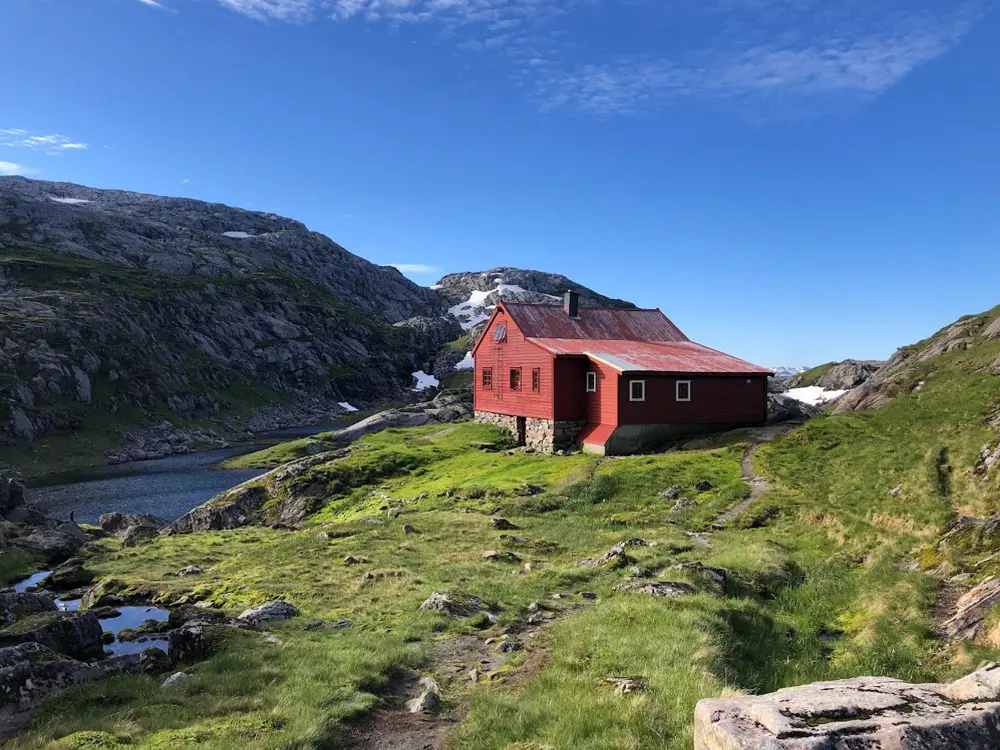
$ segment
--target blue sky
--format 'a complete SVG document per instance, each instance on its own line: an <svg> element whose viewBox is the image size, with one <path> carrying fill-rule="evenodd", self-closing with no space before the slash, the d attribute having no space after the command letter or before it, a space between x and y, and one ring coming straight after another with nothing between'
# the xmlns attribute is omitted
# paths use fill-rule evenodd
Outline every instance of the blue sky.
<svg viewBox="0 0 1000 750"><path fill-rule="evenodd" d="M813 363L848 357L883 357L960 316L1000 304L1000 19L995 0L282 0L2 0L0 26L7 65L0 67L0 172L210 200L292 216L374 262L407 265L412 279L430 285L443 273L508 265L562 272L605 293L663 309L692 337L766 365Z"/></svg>

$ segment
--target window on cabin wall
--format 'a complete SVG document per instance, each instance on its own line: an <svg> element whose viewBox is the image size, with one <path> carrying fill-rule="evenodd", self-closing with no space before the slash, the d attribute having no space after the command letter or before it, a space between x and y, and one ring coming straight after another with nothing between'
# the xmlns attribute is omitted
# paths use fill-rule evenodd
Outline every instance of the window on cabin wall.
<svg viewBox="0 0 1000 750"><path fill-rule="evenodd" d="M540 389L541 372L540 368L534 368L532 371L532 378L531 383L532 391L538 392Z"/></svg>
<svg viewBox="0 0 1000 750"><path fill-rule="evenodd" d="M597 392L597 372L587 372L586 377L586 392Z"/></svg>
<svg viewBox="0 0 1000 750"><path fill-rule="evenodd" d="M645 388L646 382L643 380L631 380L629 386L629 393L630 401L637 402L645 402Z"/></svg>
<svg viewBox="0 0 1000 750"><path fill-rule="evenodd" d="M492 389L492 368L484 368L482 372L482 387L485 389Z"/></svg>
<svg viewBox="0 0 1000 750"><path fill-rule="evenodd" d="M521 384L521 368L512 368L510 371L509 381L511 391L520 390Z"/></svg>
<svg viewBox="0 0 1000 750"><path fill-rule="evenodd" d="M691 381L676 381L676 400L679 402L687 402L691 401Z"/></svg>

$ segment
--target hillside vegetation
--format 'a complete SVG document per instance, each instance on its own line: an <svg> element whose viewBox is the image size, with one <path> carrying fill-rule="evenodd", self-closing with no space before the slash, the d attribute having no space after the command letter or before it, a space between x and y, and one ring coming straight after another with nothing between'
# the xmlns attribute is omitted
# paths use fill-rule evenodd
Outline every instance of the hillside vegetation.
<svg viewBox="0 0 1000 750"><path fill-rule="evenodd" d="M261 634L237 633L210 660L186 667L193 677L167 690L148 677L123 677L71 691L45 707L13 748L160 747L250 748L377 747L378 726L391 726L396 735L477 750L541 750L545 748L690 748L692 711L698 699L733 691L760 692L817 680L877 673L916 682L952 679L985 659L1000 659L1000 638L988 630L978 639L947 643L936 634L948 606L943 585L957 571L971 572L970 586L1000 572L1000 563L975 566L1000 541L982 536L944 548L939 542L957 516L989 517L1000 510L1000 477L982 466L982 447L997 444L1000 378L991 368L1000 355L1000 340L983 333L1000 325L1000 308L968 320L975 337L895 372L892 394L879 409L820 417L746 455L762 436L739 433L708 449L611 459L504 451L504 436L487 426L466 423L386 432L363 439L345 459L314 467L310 480L325 488L328 502L297 532L258 527L224 532L163 536L142 547L120 550L109 539L88 562L109 590L141 592L171 604L197 602L234 611L280 596L298 605L302 616L269 628L281 641L265 642ZM443 699L433 718L417 720L400 708L410 673L435 677ZM480 612L452 618L419 607L436 590L479 599ZM747 462L771 482L769 491L726 523L719 518L745 498ZM655 597L615 587L671 583L680 596ZM300 630L304 621L350 621L351 628ZM643 689L620 693L605 680L632 677ZM200 577L178 577L175 572L188 564L202 567ZM522 648L495 651L503 636ZM495 519L506 519L514 529L495 528Z"/></svg>

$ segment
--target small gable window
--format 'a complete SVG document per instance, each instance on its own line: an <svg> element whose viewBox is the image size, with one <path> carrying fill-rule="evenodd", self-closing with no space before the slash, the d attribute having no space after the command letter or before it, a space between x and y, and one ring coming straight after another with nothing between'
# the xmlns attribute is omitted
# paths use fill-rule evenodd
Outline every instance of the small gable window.
<svg viewBox="0 0 1000 750"><path fill-rule="evenodd" d="M496 342L500 343L506 341L507 335L507 327L505 323L501 323L496 327L494 337Z"/></svg>
<svg viewBox="0 0 1000 750"><path fill-rule="evenodd" d="M597 392L597 372L587 372L586 377L586 392Z"/></svg>
<svg viewBox="0 0 1000 750"><path fill-rule="evenodd" d="M485 389L492 389L492 368L484 368L482 372L482 387Z"/></svg>
<svg viewBox="0 0 1000 750"><path fill-rule="evenodd" d="M541 373L540 368L534 368L532 371L532 379L531 383L532 391L540 391L540 387Z"/></svg>
<svg viewBox="0 0 1000 750"><path fill-rule="evenodd" d="M520 390L521 386L521 368L513 368L510 370L509 381L510 389L513 391Z"/></svg>
<svg viewBox="0 0 1000 750"><path fill-rule="evenodd" d="M676 381L676 400L679 402L686 402L691 401L691 381Z"/></svg>
<svg viewBox="0 0 1000 750"><path fill-rule="evenodd" d="M632 380L630 383L630 401L637 402L641 402L645 401L645 388L646 382L643 380Z"/></svg>

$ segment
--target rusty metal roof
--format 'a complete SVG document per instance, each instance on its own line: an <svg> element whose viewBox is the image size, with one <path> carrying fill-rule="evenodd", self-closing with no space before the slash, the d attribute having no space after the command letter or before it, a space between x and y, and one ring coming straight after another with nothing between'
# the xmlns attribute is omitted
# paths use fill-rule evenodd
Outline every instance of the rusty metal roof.
<svg viewBox="0 0 1000 750"><path fill-rule="evenodd" d="M579 307L579 318L569 318L561 306L502 302L525 338L610 340L644 342L682 342L689 340L660 310L595 307Z"/></svg>
<svg viewBox="0 0 1000 750"><path fill-rule="evenodd" d="M621 372L646 372L757 375L773 374L771 371L706 346L687 340L671 342L661 342L626 340L599 340L560 338L533 338L528 340L554 355L569 355L586 356L604 363Z"/></svg>

